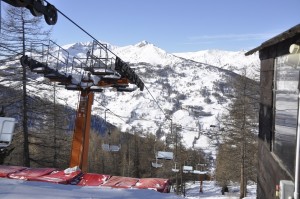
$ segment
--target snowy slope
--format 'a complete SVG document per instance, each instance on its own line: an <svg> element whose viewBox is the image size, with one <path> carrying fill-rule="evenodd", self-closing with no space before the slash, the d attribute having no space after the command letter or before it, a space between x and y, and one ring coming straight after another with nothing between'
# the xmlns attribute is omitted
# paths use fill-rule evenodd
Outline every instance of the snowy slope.
<svg viewBox="0 0 300 199"><path fill-rule="evenodd" d="M254 73L258 75L259 68L258 67L260 63L258 55L258 53L253 54L249 56L245 56L246 51L236 51L238 52L232 51L210 50L204 50L202 51L192 52L174 53L174 55L181 57L199 62L217 66L224 69L233 71L234 72L239 74L243 74L243 72L242 68L245 67L249 70L247 75L252 75L249 73Z"/></svg>
<svg viewBox="0 0 300 199"><path fill-rule="evenodd" d="M143 62L148 63L152 65L161 65L163 66L170 65L178 63L182 61L181 59L176 57L171 54L169 54L165 51L146 41L142 41L134 45L127 46L118 48L114 51L118 56L122 58L122 59L131 63L136 63Z"/></svg>
<svg viewBox="0 0 300 199"><path fill-rule="evenodd" d="M222 199L239 199L239 185L237 184L228 186L230 192L226 192L223 196L221 193L221 187L217 185L214 181L204 181L203 184L203 191L201 194L199 191L200 183L199 181L194 182L196 183L190 182L189 181L186 185L186 198L191 199L199 199L197 198L206 199L217 199L215 198ZM253 184L251 185L247 185L247 195L248 196L243 199L255 199L256 197L256 186L257 185Z"/></svg>

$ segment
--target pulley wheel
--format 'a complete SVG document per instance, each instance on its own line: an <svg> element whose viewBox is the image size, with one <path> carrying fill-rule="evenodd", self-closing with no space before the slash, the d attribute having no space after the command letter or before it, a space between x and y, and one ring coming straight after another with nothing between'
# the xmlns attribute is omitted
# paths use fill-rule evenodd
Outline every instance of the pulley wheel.
<svg viewBox="0 0 300 199"><path fill-rule="evenodd" d="M23 55L20 59L21 65L26 67L26 62L28 62L27 58L28 59L29 58L25 55Z"/></svg>
<svg viewBox="0 0 300 199"><path fill-rule="evenodd" d="M46 13L48 13L44 15L45 20L48 25L52 25L56 24L57 20L58 17L56 8L52 5L51 4L47 4L46 9Z"/></svg>

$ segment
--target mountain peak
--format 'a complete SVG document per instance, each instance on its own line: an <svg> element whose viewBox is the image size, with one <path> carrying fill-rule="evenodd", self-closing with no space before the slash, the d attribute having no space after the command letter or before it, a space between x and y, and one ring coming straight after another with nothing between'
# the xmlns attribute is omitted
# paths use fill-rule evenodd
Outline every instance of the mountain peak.
<svg viewBox="0 0 300 199"><path fill-rule="evenodd" d="M144 40L134 45L137 47L143 47L151 43L147 42L149 41Z"/></svg>

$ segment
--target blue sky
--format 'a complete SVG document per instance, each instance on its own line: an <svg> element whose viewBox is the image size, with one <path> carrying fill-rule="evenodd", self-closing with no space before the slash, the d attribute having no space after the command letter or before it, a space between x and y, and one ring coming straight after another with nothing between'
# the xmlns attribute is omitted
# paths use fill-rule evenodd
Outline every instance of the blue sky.
<svg viewBox="0 0 300 199"><path fill-rule="evenodd" d="M259 45L266 40L300 23L300 0L184 0L71 0L47 0L100 41L111 43L113 45L122 46L134 44L139 42L145 40L171 53L176 52L186 52L210 49L216 49L236 51L237 50L249 50ZM59 14L58 22L53 28L53 37L60 45L78 42L92 41L92 39Z"/></svg>

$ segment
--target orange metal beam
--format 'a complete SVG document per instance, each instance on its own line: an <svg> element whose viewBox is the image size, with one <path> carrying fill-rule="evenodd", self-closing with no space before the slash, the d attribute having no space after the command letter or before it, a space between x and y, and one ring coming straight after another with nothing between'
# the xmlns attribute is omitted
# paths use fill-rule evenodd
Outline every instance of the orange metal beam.
<svg viewBox="0 0 300 199"><path fill-rule="evenodd" d="M72 147L71 152L70 167L78 166L84 172L88 172L88 160L89 138L90 131L91 115L91 111L93 100L94 93L88 89L84 90L81 90L81 93L79 105L77 112L75 123L75 127L73 136ZM101 86L106 87L104 86L123 85L127 85L130 81L126 78L122 78L120 79L105 79L100 81L97 86Z"/></svg>
<svg viewBox="0 0 300 199"><path fill-rule="evenodd" d="M93 102L93 99L94 93L88 90L88 89L86 90L82 90L81 93L80 100L77 112L75 124L75 128L73 136L72 146L71 153L70 167L79 166L80 168L83 172L87 172L88 168L88 160L89 138L90 131L91 115L91 110Z"/></svg>
<svg viewBox="0 0 300 199"><path fill-rule="evenodd" d="M127 85L129 84L129 80L126 78L123 78L119 79L108 79L100 80L97 85L98 86L103 87L107 87L115 85Z"/></svg>

